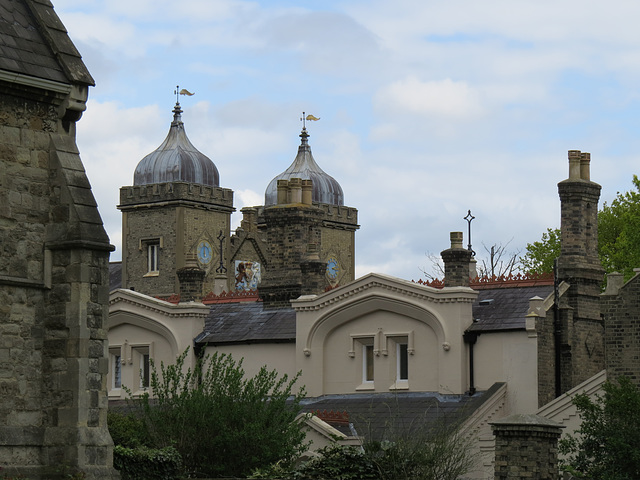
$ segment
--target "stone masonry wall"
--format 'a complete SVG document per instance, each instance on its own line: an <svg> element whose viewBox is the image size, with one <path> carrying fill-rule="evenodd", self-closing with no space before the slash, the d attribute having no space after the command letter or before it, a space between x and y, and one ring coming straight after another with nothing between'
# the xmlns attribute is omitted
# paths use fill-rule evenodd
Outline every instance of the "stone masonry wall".
<svg viewBox="0 0 640 480"><path fill-rule="evenodd" d="M28 478L64 479L65 473L82 471L90 478L119 478L112 466L112 444L106 425L107 400L106 393L107 359L106 310L108 291L108 262L110 247L75 144L75 123L61 119L59 107L63 99L44 91L0 83L0 456L3 474Z"/></svg>
<svg viewBox="0 0 640 480"><path fill-rule="evenodd" d="M185 266L186 256L195 254L198 243L202 240L207 240L211 245L214 254L210 265L199 265L205 272L204 289L213 290L215 282L215 270L220 264L219 242L217 238L220 231L228 238L230 227L230 215L233 210L233 192L228 189L186 183L177 182L172 183L127 187L121 187L119 208L123 211L123 288L132 288L148 295L169 295L177 293L179 289L176 271ZM163 238L159 259L159 271L157 275L147 275L147 247L139 248L141 238ZM223 245L223 253L225 265L229 256L229 239L225 238Z"/></svg>

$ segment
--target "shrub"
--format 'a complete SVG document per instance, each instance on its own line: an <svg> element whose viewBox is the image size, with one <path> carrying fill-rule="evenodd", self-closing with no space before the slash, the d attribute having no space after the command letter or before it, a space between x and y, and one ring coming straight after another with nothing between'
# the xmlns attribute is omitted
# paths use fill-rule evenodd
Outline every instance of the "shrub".
<svg viewBox="0 0 640 480"><path fill-rule="evenodd" d="M289 379L286 375L279 377L276 371L269 371L264 367L252 378L246 378L241 361L237 362L229 355L217 353L197 361L193 370L184 366L186 350L173 365L160 365L160 373L152 363L151 389L155 397L152 401L147 393L133 402L155 447L174 446L181 455L187 475L201 477L233 476L243 477L254 469L280 461L286 464L293 462L306 448L304 429L295 419L300 410L299 402L304 397L304 387L292 396L293 387L299 376Z"/></svg>
<svg viewBox="0 0 640 480"><path fill-rule="evenodd" d="M120 471L122 480L173 480L178 477L182 471L182 461L180 455L174 447L167 447L160 449L153 449L142 446L134 448L129 448L118 445L114 446L114 467Z"/></svg>
<svg viewBox="0 0 640 480"><path fill-rule="evenodd" d="M109 411L107 418L109 432L115 445L131 448L135 448L141 446L151 446L149 439L149 435L146 430L144 422L139 418L132 414L127 414L115 411Z"/></svg>

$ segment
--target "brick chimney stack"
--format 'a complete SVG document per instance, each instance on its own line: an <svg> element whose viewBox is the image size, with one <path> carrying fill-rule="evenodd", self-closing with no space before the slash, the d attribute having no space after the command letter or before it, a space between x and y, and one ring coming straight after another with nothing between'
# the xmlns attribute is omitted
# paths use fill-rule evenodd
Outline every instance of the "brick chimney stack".
<svg viewBox="0 0 640 480"><path fill-rule="evenodd" d="M191 254L187 256L186 266L177 270L176 274L177 274L180 285L180 302L200 301L202 299L203 291L203 284L206 273L204 270L200 269L197 263L195 255Z"/></svg>
<svg viewBox="0 0 640 480"><path fill-rule="evenodd" d="M470 264L472 253L463 247L463 232L450 232L451 248L441 252L441 256L443 260L445 268L445 277L444 281L445 287L460 286L469 286Z"/></svg>
<svg viewBox="0 0 640 480"><path fill-rule="evenodd" d="M599 372L605 367L603 338L604 328L600 314L600 290L604 275L598 254L598 204L601 186L590 180L590 154L576 150L570 150L568 154L569 162L569 178L557 184L561 205L561 253L558 259L558 280L567 282L570 286L564 297L567 305L561 309L563 336L561 368L561 391L565 392Z"/></svg>

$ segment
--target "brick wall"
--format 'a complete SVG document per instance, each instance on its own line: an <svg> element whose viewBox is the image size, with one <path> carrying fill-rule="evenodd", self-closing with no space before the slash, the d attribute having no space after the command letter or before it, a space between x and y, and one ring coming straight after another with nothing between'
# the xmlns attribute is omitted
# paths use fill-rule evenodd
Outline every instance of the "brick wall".
<svg viewBox="0 0 640 480"><path fill-rule="evenodd" d="M636 385L640 385L640 276L636 276L628 282L614 295L603 295L602 300L603 312L606 327L605 332L607 375L610 380L623 375L629 377Z"/></svg>

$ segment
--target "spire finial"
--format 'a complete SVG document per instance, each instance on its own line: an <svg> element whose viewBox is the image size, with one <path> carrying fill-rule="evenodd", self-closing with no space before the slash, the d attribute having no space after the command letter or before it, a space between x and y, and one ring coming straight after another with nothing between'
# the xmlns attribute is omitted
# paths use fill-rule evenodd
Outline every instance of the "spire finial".
<svg viewBox="0 0 640 480"><path fill-rule="evenodd" d="M468 210L468 214L464 217L463 217L468 223L468 241L469 239L468 247L468 251L470 251L473 257L474 257L476 253L475 252L472 248L471 237L471 222L476 218L472 215L471 210Z"/></svg>
<svg viewBox="0 0 640 480"><path fill-rule="evenodd" d="M177 85L175 90L174 93L176 96L176 105L179 105L179 85Z"/></svg>

